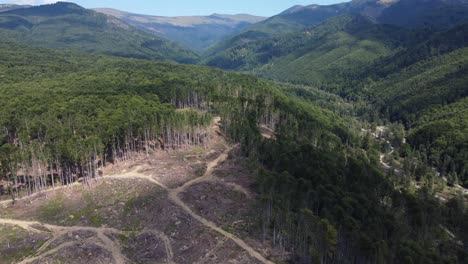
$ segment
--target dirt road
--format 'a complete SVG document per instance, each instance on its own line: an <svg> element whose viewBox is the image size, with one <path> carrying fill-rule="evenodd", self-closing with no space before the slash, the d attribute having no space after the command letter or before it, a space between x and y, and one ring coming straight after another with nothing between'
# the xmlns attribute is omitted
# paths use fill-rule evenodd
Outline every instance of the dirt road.
<svg viewBox="0 0 468 264"><path fill-rule="evenodd" d="M123 264L131 262L121 253L121 246L107 236L106 233L112 233L125 235L149 232L161 239L164 242L167 256L167 263L173 263L173 251L168 237L161 232L154 230L144 230L140 232L131 232L123 231L112 228L102 227L98 228L94 227L74 226L62 226L52 225L35 221L27 221L11 219L0 219L0 224L13 225L18 226L28 231L40 233L50 233L53 237L43 244L34 256L28 257L19 263L22 264L31 263L42 258L55 253L64 248L78 244L80 242L66 242L46 251L51 244L64 235L75 232L82 231L87 231L95 233L97 238L103 243L97 243L97 245L110 252L115 264Z"/></svg>
<svg viewBox="0 0 468 264"><path fill-rule="evenodd" d="M225 231L214 223L195 213L179 196L182 193L195 184L205 182L214 182L229 185L235 190L243 193L249 198L251 193L238 184L225 182L213 175L213 170L225 161L228 157L229 152L236 146L228 147L219 130L219 118L217 118L213 127L212 135L223 141L225 149L216 159L208 163L206 171L202 176L187 182L181 186L173 189L166 186L152 177L139 172L142 167L137 167L132 171L127 173L115 175L108 175L101 178L114 180L125 179L143 179L163 188L166 192L171 202L179 207L194 219L210 229L224 236L223 243L227 240L231 240L248 253L248 254L262 263L272 264L273 263L249 245L242 239L229 232ZM33 221L25 221L10 219L0 219L0 224L16 225L28 230L35 232L43 233L42 227L46 228L52 236L38 251L35 255L24 259L21 263L30 263L53 254L66 247L75 245L79 242L69 242L63 243L51 249L47 249L51 244L66 233L80 231L89 231L94 232L101 243L96 244L111 253L114 263L119 264L129 263L129 260L121 253L121 245L109 238L105 233L111 233L127 235L131 233L140 233L149 232L156 236L164 242L167 256L167 263L173 263L174 255L169 238L163 233L156 230L143 230L139 232L126 232L111 228L100 228L75 226L69 227L59 226ZM210 251L205 257L206 258L220 247L219 245ZM38 229L39 225L42 228Z"/></svg>

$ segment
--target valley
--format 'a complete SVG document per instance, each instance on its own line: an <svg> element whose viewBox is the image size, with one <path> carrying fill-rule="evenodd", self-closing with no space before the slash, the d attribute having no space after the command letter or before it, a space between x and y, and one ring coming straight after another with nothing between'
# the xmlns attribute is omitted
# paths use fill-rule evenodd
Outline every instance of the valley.
<svg viewBox="0 0 468 264"><path fill-rule="evenodd" d="M194 16L166 17L135 14L129 13L113 9L99 8L94 10L100 13L119 18L129 24L143 30L166 38L176 42L199 53L203 53L208 48L227 37L240 32L244 29L265 19L264 17L255 16L246 14L229 15L217 14L212 14L208 16Z"/></svg>

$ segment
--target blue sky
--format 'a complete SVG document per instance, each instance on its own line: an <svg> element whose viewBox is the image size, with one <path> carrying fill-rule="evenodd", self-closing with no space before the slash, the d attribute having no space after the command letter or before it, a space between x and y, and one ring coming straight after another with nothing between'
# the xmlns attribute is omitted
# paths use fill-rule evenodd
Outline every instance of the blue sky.
<svg viewBox="0 0 468 264"><path fill-rule="evenodd" d="M329 4L347 1L345 0L163 0L105 0L77 0L73 1L69 0L87 8L104 7L110 7L122 10L136 13L157 15L166 16L191 15L206 15L214 13L232 14L243 13L247 13L255 15L270 16L274 15L294 5L323 4ZM57 2L53 0L0 0L0 4L8 3L21 4L30 4L34 5Z"/></svg>

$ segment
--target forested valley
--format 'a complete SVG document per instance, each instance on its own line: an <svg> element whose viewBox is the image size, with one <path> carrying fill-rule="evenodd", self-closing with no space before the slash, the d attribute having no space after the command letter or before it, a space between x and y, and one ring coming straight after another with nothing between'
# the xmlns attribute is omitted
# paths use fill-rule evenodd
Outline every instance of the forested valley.
<svg viewBox="0 0 468 264"><path fill-rule="evenodd" d="M423 160L438 169L444 177L456 177L459 184L466 186L467 175L466 132L467 126L464 110L452 111L449 118L442 124L440 119L428 117L438 109L455 108L459 109L467 95L466 82L467 57L466 50L467 23L463 21L447 27L437 28L424 27L420 28L398 27L386 24L377 24L368 17L355 14L343 14L297 31L270 35L261 34L254 30L249 33L256 36L249 39L245 33L235 36L212 54L208 53L203 63L229 70L239 70L272 80L310 86L336 94L360 108L357 114L365 120L376 123L395 122L403 125L409 136L408 142Z"/></svg>
<svg viewBox="0 0 468 264"><path fill-rule="evenodd" d="M200 63L210 66L191 65L149 60L162 57L157 51L124 49L125 54L106 49L105 42L96 49L88 50L72 45L60 50L49 49L61 41L53 39L42 45L35 45L26 31L1 30L0 35L0 185L0 198L13 204L0 208L0 228L13 215L36 202L23 204L23 199L39 194L61 187L84 186L84 194L95 188L113 189L116 184L102 185L107 167L135 162L137 156L151 157L164 152L175 159L185 151L192 151L181 160L182 164L207 149L207 160L198 178L173 186L137 170L119 174L122 179L133 173L138 176L125 186L124 190L146 178L167 193L170 203L164 204L168 208L178 205L186 213L157 234L165 244L168 264L175 258L182 263L191 263L175 255L192 249L186 245L182 251L171 249L180 220L190 218L232 241L256 261L240 263L465 263L468 259L468 221L467 198L468 177L467 24L449 25L439 28L408 28L378 24L360 14L345 14L286 33L245 42L202 58ZM216 174L215 165L225 165L240 160L252 179L254 217L250 226L241 232L203 216L196 206L188 208L178 195ZM55 221L66 205L58 206L53 199L40 208L42 219L34 215L19 222L30 231L39 230L31 220L55 220L43 228L62 231L62 225L73 226L76 212L64 213L66 220ZM124 203L123 215L137 215L158 203L159 193L145 200L139 196ZM137 232L134 222L117 230L111 230L122 244L141 239L148 243L151 239L124 232ZM84 208L82 218L88 214L98 236L112 236L99 233L108 225L92 209ZM44 250L58 238L53 239L25 255L25 263L40 263ZM167 43L158 43L171 49L169 59L182 51L182 62L193 62L195 56ZM256 239L271 246L281 258L258 249ZM199 253L203 261L225 244L218 242L212 251ZM9 27L14 12L28 17L28 11L13 11L3 20ZM219 137L226 141L223 151L211 146ZM156 212L171 221L164 208L157 208ZM125 45L133 46L133 39L124 34ZM240 73L216 69L209 66L245 71ZM124 258L120 262L113 251L114 263L132 262ZM245 187L230 183L243 192ZM147 34L137 35L146 41ZM0 233L0 244L6 243ZM121 200L111 201L113 207ZM134 263L153 263L142 260Z"/></svg>

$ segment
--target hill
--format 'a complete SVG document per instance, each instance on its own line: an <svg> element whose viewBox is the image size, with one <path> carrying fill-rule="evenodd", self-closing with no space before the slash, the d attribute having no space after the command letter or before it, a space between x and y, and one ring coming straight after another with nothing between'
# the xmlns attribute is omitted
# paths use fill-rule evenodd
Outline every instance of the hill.
<svg viewBox="0 0 468 264"><path fill-rule="evenodd" d="M117 19L106 16L83 8L71 3L60 2L55 4L9 10L0 13L0 26L1 34L7 35L20 41L28 44L58 49L75 49L88 52L124 57L128 57L163 60L172 60L180 62L193 62L198 57L191 52L167 40L138 30Z"/></svg>
<svg viewBox="0 0 468 264"><path fill-rule="evenodd" d="M442 104L436 104L419 113L418 116L411 125L412 129L408 139L409 143L426 155L427 162L438 169L448 180L450 185L459 184L467 188L468 186L468 177L466 176L468 155L468 96L467 90L463 98L452 103Z"/></svg>
<svg viewBox="0 0 468 264"><path fill-rule="evenodd" d="M24 5L7 4L0 4L0 12L2 12L16 9L23 8L27 8L32 6Z"/></svg>
<svg viewBox="0 0 468 264"><path fill-rule="evenodd" d="M449 1L441 0L412 0L390 1L366 0L353 0L355 1L331 5L323 5L295 6L279 14L247 28L242 32L227 39L214 46L205 53L205 57L208 57L207 62L216 55L228 52L234 49L240 49L245 45L251 42L255 43L267 41L272 38L290 33L299 34L307 28L312 27L332 18L344 15L361 15L376 23L396 26L411 29L431 28L439 30L447 29L467 20L468 16L468 5L466 1L460 0ZM229 60L234 59L229 57L224 59L228 65Z"/></svg>
<svg viewBox="0 0 468 264"><path fill-rule="evenodd" d="M449 30L430 35L423 41L402 50L373 64L362 72L362 78L368 78L360 86L372 100L374 105L386 118L403 123L410 132L409 142L413 148L418 149L427 156L427 160L445 176L456 174L460 182L468 186L468 178L465 146L467 141L463 136L468 126L466 119L466 98L468 94L468 49L465 37L468 31L468 24L463 24ZM350 87L348 91L354 90Z"/></svg>
<svg viewBox="0 0 468 264"><path fill-rule="evenodd" d="M235 46L218 53L205 59L206 65L232 70L254 71L258 75L272 79L320 86L322 83L335 82L334 77L345 73L349 74L359 71L359 68L383 56L387 56L403 44L410 35L407 30L376 24L367 18L360 15L343 15L328 20L316 26L294 33L286 34L256 41L246 42L241 45Z"/></svg>
<svg viewBox="0 0 468 264"><path fill-rule="evenodd" d="M361 75L373 78L374 83L371 89L386 105L391 106L388 110L391 118L405 120L411 123L411 116L432 106L451 103L467 95L465 85L466 81L465 74L468 54L466 53L468 45L465 39L468 29L468 23L460 25L449 30L429 35L426 40L407 47L394 54L374 63Z"/></svg>
<svg viewBox="0 0 468 264"><path fill-rule="evenodd" d="M113 9L103 8L95 9L95 11L116 17L137 28L166 38L198 52L202 52L219 41L230 36L238 33L245 28L264 19L266 18L245 14L231 15L213 14L209 16L166 17L145 15L129 13Z"/></svg>

